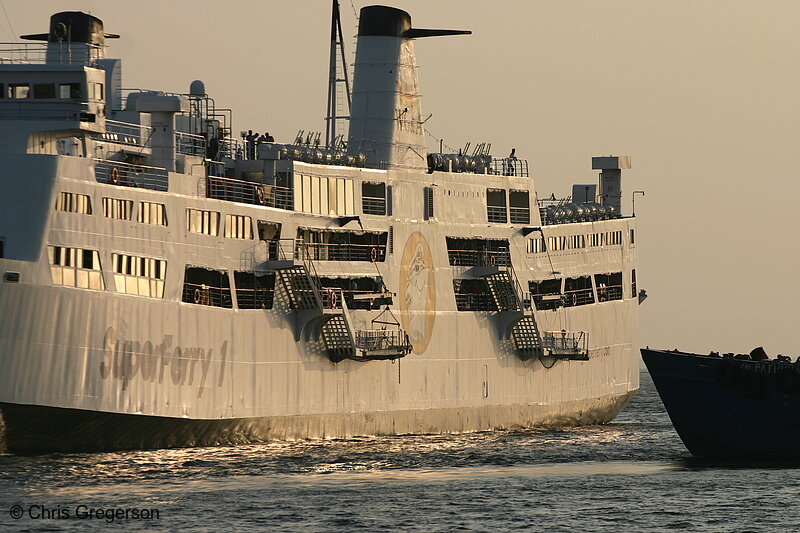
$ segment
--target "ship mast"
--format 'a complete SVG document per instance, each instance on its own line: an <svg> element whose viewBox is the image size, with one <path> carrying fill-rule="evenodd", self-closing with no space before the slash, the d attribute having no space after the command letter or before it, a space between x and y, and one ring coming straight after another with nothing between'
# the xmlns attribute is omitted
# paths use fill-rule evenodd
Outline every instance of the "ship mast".
<svg viewBox="0 0 800 533"><path fill-rule="evenodd" d="M328 93L327 104L326 129L326 148L332 150L336 148L337 130L337 120L349 120L351 100L349 80L345 55L339 5L338 0L332 0L331 36ZM347 104L347 115L344 111L339 109L341 97L338 90L343 82ZM338 73L339 61L341 61L342 77Z"/></svg>

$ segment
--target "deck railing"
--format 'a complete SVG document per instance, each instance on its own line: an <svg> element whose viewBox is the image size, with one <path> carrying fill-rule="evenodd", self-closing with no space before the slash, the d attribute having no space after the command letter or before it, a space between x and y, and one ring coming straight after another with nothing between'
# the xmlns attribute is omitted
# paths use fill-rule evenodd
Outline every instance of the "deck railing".
<svg viewBox="0 0 800 533"><path fill-rule="evenodd" d="M585 305L594 303L594 296L591 287L587 288L574 290L564 291L564 306L567 307Z"/></svg>
<svg viewBox="0 0 800 533"><path fill-rule="evenodd" d="M554 355L575 355L588 353L588 335L584 332L572 332L571 331L547 331L543 332L542 345L545 351L550 352Z"/></svg>
<svg viewBox="0 0 800 533"><path fill-rule="evenodd" d="M99 141L105 141L132 146L140 147L145 145L149 139L153 128L138 124L106 119L106 132L93 134L92 139Z"/></svg>
<svg viewBox="0 0 800 533"><path fill-rule="evenodd" d="M377 262L384 262L386 254L386 246L379 244L330 243L306 243L302 245L305 253L311 260L334 261Z"/></svg>
<svg viewBox="0 0 800 533"><path fill-rule="evenodd" d="M505 206L487 206L487 212L488 222L493 223L507 223L507 212Z"/></svg>
<svg viewBox="0 0 800 533"><path fill-rule="evenodd" d="M509 207L510 223L513 224L530 224L530 208L514 207Z"/></svg>
<svg viewBox="0 0 800 533"><path fill-rule="evenodd" d="M226 287L216 287L204 284L199 284L184 282L182 300L183 302L216 307L229 308L233 308L230 288Z"/></svg>
<svg viewBox="0 0 800 533"><path fill-rule="evenodd" d="M490 293L455 293L455 298L458 311L496 311L497 308L493 298Z"/></svg>
<svg viewBox="0 0 800 533"><path fill-rule="evenodd" d="M356 330L355 344L355 348L359 350L371 352L390 351L399 349L406 350L411 346L408 337L404 330L394 329L363 329L361 330Z"/></svg>
<svg viewBox="0 0 800 533"><path fill-rule="evenodd" d="M293 210L293 190L288 188L214 176L206 177L206 185L205 196L211 198L265 206L288 210Z"/></svg>
<svg viewBox="0 0 800 533"><path fill-rule="evenodd" d="M0 43L0 64L49 64L94 66L102 56L102 46L88 43L16 43Z"/></svg>
<svg viewBox="0 0 800 533"><path fill-rule="evenodd" d="M168 173L166 169L141 165L136 165L119 161L100 159L94 159L95 171L95 177L98 182L122 186L148 189L162 191L167 191L169 183Z"/></svg>
<svg viewBox="0 0 800 533"><path fill-rule="evenodd" d="M374 197L362 196L362 210L364 214L381 215L386 215L386 198L380 197Z"/></svg>
<svg viewBox="0 0 800 533"><path fill-rule="evenodd" d="M200 135L193 134L182 132L175 132L176 148L176 152L181 154L194 156L205 157L206 153L206 140Z"/></svg>
<svg viewBox="0 0 800 533"><path fill-rule="evenodd" d="M448 249L448 255L450 266L507 266L511 264L510 256L507 249L501 250L470 250Z"/></svg>
<svg viewBox="0 0 800 533"><path fill-rule="evenodd" d="M492 160L492 174L521 177L529 177L528 164L527 160L514 158L501 158Z"/></svg>

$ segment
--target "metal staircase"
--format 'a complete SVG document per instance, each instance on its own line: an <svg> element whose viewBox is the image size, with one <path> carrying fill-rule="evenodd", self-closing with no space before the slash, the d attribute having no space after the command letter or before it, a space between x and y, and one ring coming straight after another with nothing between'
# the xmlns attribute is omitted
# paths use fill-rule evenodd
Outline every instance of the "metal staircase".
<svg viewBox="0 0 800 533"><path fill-rule="evenodd" d="M355 353L353 338L349 325L344 313L339 314L328 314L326 319L321 327L321 336L325 346L329 358L334 362L338 362L344 359L353 357Z"/></svg>
<svg viewBox="0 0 800 533"><path fill-rule="evenodd" d="M319 309L322 307L319 284L310 274L305 265L296 265L291 267L280 270L280 278L289 299L291 309Z"/></svg>
<svg viewBox="0 0 800 533"><path fill-rule="evenodd" d="M541 336L535 319L531 313L524 315L512 325L512 332L511 336L516 350L523 354L529 356L522 359L526 359L540 355L543 353Z"/></svg>
<svg viewBox="0 0 800 533"><path fill-rule="evenodd" d="M497 307L498 311L521 311L521 298L517 291L515 284L516 279L512 279L513 273L509 268L505 270L500 270L496 273L485 276L490 293Z"/></svg>
<svg viewBox="0 0 800 533"><path fill-rule="evenodd" d="M519 314L506 328L506 332L510 331L510 336L515 348L519 353L521 358L525 360L543 355L543 343L534 314L532 309L524 309L522 296L523 291L514 271L509 252L508 258L501 262L497 272L483 276L497 308L498 312Z"/></svg>
<svg viewBox="0 0 800 533"><path fill-rule="evenodd" d="M483 276L500 315L509 317L505 322L506 326L503 330L505 339L510 337L519 356L524 360L543 356L569 360L588 360L588 334L580 331L540 331L535 316L534 308L531 303L527 307L523 301L523 291L514 271L510 255L499 259L497 271Z"/></svg>
<svg viewBox="0 0 800 533"><path fill-rule="evenodd" d="M324 295L310 250L302 240L296 240L288 251L286 245L279 247L281 259L272 266L280 273L280 279L287 296L289 307L296 313L299 341L299 332L304 330L306 340L321 341L328 357L334 363L347 359L362 361L396 359L407 355L412 349L405 330L399 329L399 322L396 329L375 329L363 330L354 328L348 307L342 291L326 291ZM379 322L379 324L391 324L388 322Z"/></svg>

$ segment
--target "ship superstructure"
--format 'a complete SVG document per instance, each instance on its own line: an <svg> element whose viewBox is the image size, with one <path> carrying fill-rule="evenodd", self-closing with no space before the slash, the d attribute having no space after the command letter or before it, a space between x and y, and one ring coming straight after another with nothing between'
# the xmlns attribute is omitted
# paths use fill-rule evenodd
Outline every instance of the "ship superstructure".
<svg viewBox="0 0 800 533"><path fill-rule="evenodd" d="M612 419L638 387L635 218L621 216L621 171L631 166L627 156L592 158L600 183L575 185L568 200L539 200L524 159L491 157L487 145L457 154L426 152L413 40L465 32L415 29L407 12L375 5L361 10L348 138L320 144L319 135L300 133L292 144L249 135L233 139L230 111L220 110L198 80L187 94L122 90L121 61L105 57L103 23L78 11L53 15L49 33L26 37L48 41L0 51L0 156L4 194L0 198L0 396L7 448L16 451L132 448L348 435L464 431L520 426L599 423Z"/></svg>

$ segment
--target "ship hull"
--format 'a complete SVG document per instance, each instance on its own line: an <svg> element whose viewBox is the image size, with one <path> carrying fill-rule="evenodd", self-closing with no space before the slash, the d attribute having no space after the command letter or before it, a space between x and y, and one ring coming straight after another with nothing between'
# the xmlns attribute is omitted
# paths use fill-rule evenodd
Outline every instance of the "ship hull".
<svg viewBox="0 0 800 533"><path fill-rule="evenodd" d="M713 357L677 352L642 349L642 356L665 407L680 437L693 456L710 459L778 460L800 460L800 379L793 365L771 361L763 362Z"/></svg>
<svg viewBox="0 0 800 533"><path fill-rule="evenodd" d="M29 405L0 404L2 418L0 448L16 454L95 452L143 449L250 444L279 440L292 440L318 438L344 438L362 435L377 435L455 433L485 430L498 430L522 427L573 426L605 423L614 418L630 400L632 392L554 405L516 405L463 408L287 416L212 420L200 420L125 414Z"/></svg>

